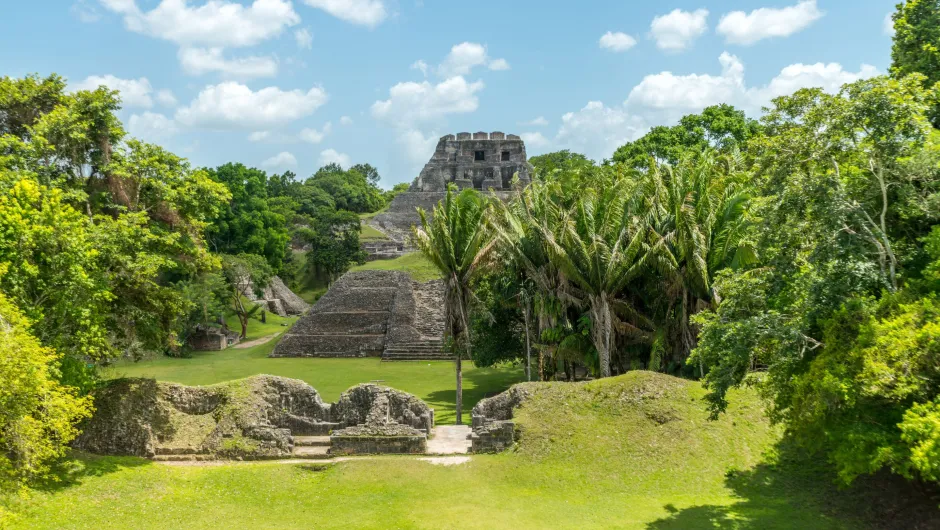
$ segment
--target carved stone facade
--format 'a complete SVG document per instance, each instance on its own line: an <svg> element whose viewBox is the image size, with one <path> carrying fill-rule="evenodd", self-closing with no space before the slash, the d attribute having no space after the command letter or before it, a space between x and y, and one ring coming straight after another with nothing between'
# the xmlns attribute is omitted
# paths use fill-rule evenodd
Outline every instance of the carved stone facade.
<svg viewBox="0 0 940 530"><path fill-rule="evenodd" d="M430 213L433 208L445 195L448 185L454 184L461 189L472 188L487 192L492 190L504 198L515 187L525 187L531 180L532 167L528 162L524 142L519 136L500 132L484 132L470 133L464 132L453 135L446 135L440 139L433 155L412 184L409 190L396 196L386 211L374 217L370 223L396 241L407 241L412 226L420 221L415 208L422 208Z"/></svg>

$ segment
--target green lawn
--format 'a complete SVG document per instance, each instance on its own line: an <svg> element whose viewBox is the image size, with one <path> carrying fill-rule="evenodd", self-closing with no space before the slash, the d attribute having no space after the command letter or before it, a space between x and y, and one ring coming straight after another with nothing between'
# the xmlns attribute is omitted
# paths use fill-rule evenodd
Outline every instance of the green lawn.
<svg viewBox="0 0 940 530"><path fill-rule="evenodd" d="M584 384L542 384L516 417L524 433L517 450L499 455L475 455L469 463L450 467L436 466L407 457L364 459L327 464L236 463L205 466L169 466L134 458L106 458L77 455L62 470L63 482L36 489L29 498L5 497L10 528L137 528L141 529L260 528L506 528L751 529L865 529L882 491L838 490L831 485L832 476L816 461L797 456L780 444L779 432L769 426L753 392L734 392L728 414L717 421L708 421L699 384L637 371L614 379ZM904 527L905 512L896 512L893 521Z"/></svg>
<svg viewBox="0 0 940 530"><path fill-rule="evenodd" d="M366 242L373 241L386 241L390 239L385 234L368 224L363 223L361 227L360 237L360 241Z"/></svg>
<svg viewBox="0 0 940 530"><path fill-rule="evenodd" d="M303 380L314 386L326 401L335 401L343 391L356 384L377 380L388 386L414 394L427 402L435 411L437 423L448 424L455 422L455 380L454 363L445 361L423 362L382 362L377 358L347 359L267 358L277 341L273 340L265 344L243 349L230 348L219 352L194 352L192 358L175 358L163 357L135 363L120 362L104 370L105 377L147 377L190 385L207 385L262 374L279 375ZM523 379L523 370L517 367L476 368L469 362L464 364L464 396L465 420L469 421L469 410L480 399L500 392ZM280 325L293 323L297 318L282 318L269 314L267 325L251 319L247 341L286 331L289 327ZM229 327L237 330L237 319L229 321Z"/></svg>
<svg viewBox="0 0 940 530"><path fill-rule="evenodd" d="M438 270L418 252L414 252L392 260L379 260L368 262L364 265L351 267L350 271L371 270L393 270L407 272L417 281L422 282L440 278L440 274Z"/></svg>

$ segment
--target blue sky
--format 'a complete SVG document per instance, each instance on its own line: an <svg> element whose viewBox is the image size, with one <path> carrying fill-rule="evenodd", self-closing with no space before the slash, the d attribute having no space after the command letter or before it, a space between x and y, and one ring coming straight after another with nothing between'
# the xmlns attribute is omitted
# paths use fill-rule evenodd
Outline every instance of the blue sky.
<svg viewBox="0 0 940 530"><path fill-rule="evenodd" d="M652 125L674 122L678 117L719 101L733 104L756 116L769 99L807 85L836 90L842 83L885 72L890 62L890 38L884 22L896 2L883 0L790 0L542 1L337 0L36 0L28 2L4 2L0 18L0 75L59 72L74 89L104 84L124 90L124 107L120 115L131 134L162 145L198 165L216 165L230 161L308 176L324 162L370 163L379 168L385 186L412 180L431 154L439 136L462 131L499 131L522 134L531 155L569 147L597 159L610 156L615 147L642 134Z"/></svg>

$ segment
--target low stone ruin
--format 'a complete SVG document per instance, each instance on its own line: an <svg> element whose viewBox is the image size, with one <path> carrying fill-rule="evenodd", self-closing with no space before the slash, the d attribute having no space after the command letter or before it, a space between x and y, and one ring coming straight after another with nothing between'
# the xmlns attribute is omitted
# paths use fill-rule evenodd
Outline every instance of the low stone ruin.
<svg viewBox="0 0 940 530"><path fill-rule="evenodd" d="M239 343L241 338L239 333L231 330L224 330L217 327L197 325L187 339L188 346L194 350L199 351L221 351L228 347Z"/></svg>
<svg viewBox="0 0 940 530"><path fill-rule="evenodd" d="M345 392L334 406L334 413L348 427L334 431L331 436L331 453L336 454L380 454L385 453L408 454L424 454L427 449L427 439L434 425L433 410L415 396L389 388L371 384L361 384Z"/></svg>
<svg viewBox="0 0 940 530"><path fill-rule="evenodd" d="M520 406L531 394L530 384L523 383L512 387L508 390L493 397L482 400L472 409L472 421L471 448L473 453L499 452L510 448L518 438L513 419L514 410Z"/></svg>
<svg viewBox="0 0 940 530"><path fill-rule="evenodd" d="M297 315L304 314L311 306L288 288L278 276L273 276L267 286L261 291L260 298L256 293L254 286L250 280L241 283L247 286L243 291L244 296L252 302L263 306L267 310L280 316Z"/></svg>
<svg viewBox="0 0 940 530"><path fill-rule="evenodd" d="M298 437L330 437L331 453L347 454L378 453L424 453L427 437L434 425L434 411L414 395L375 385L359 385L342 394L336 404L324 403L316 390L300 380L263 375L205 387L192 387L146 379L120 379L112 382L94 392L95 414L82 425L82 434L72 443L75 448L102 455L138 456L163 460L207 460L219 458L254 459L286 458L293 456Z"/></svg>

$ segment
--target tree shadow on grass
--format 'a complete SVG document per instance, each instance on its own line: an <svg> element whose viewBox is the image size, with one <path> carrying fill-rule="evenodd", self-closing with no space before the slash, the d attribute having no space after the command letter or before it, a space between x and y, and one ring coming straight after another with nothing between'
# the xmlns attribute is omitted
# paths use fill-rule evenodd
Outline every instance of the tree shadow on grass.
<svg viewBox="0 0 940 530"><path fill-rule="evenodd" d="M747 471L728 471L725 483L740 498L739 502L729 505L705 505L679 509L670 504L664 507L671 515L646 525L649 530L667 530L711 528L742 530L839 528L855 528L924 530L940 528L940 490L911 482L887 472L858 478L850 487L841 488L836 485L834 472L822 456L812 456L800 450L791 442L786 440L777 445L777 456Z"/></svg>
<svg viewBox="0 0 940 530"><path fill-rule="evenodd" d="M136 457L99 456L73 449L68 455L54 463L49 476L30 485L32 489L49 493L59 491L82 484L87 478L103 476L127 468L133 468L142 466L153 465L152 461L144 458Z"/></svg>

